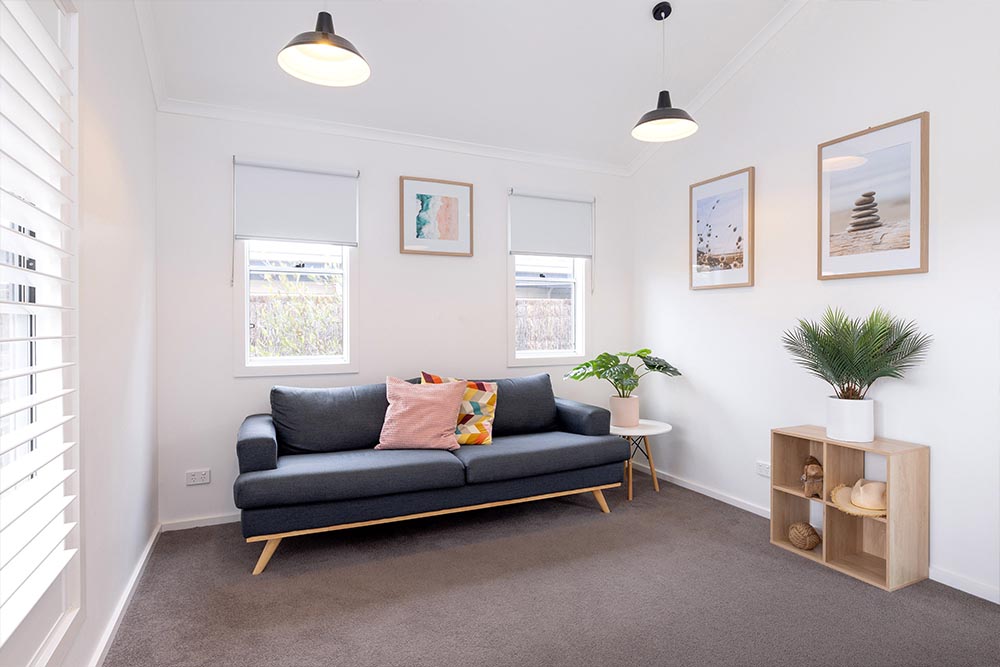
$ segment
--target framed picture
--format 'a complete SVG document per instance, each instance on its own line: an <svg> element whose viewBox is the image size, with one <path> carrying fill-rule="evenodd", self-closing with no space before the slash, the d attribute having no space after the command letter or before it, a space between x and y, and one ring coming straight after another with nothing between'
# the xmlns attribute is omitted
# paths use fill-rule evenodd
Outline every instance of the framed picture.
<svg viewBox="0 0 1000 667"><path fill-rule="evenodd" d="M752 286L754 279L754 166L691 185L689 195L689 256L690 262L689 285L692 290Z"/></svg>
<svg viewBox="0 0 1000 667"><path fill-rule="evenodd" d="M473 256L473 184L445 180L400 176L400 253L460 256Z"/></svg>
<svg viewBox="0 0 1000 667"><path fill-rule="evenodd" d="M928 244L928 156L929 114L924 112L820 144L818 150L818 278L822 280L869 276L927 272Z"/></svg>

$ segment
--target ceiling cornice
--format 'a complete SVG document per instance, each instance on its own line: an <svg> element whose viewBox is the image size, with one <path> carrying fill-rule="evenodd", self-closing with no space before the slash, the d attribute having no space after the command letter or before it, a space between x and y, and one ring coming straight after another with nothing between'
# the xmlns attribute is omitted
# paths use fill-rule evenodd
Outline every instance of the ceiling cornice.
<svg viewBox="0 0 1000 667"><path fill-rule="evenodd" d="M586 171L621 176L627 176L624 166L597 161L591 161L443 138L349 124L286 114L278 114L169 98L158 104L158 111L164 113L267 125L334 135L363 140L380 142L503 160Z"/></svg>
<svg viewBox="0 0 1000 667"><path fill-rule="evenodd" d="M526 151L504 147L466 142L440 137L422 135L286 114L277 114L172 98L167 93L165 80L161 66L150 0L133 0L156 106L159 112L205 118L261 124L434 150L626 177L636 174L664 144L649 144L629 163L622 165ZM810 0L788 0L775 16L749 41L695 97L686 108L693 115L706 105L773 37L779 33Z"/></svg>
<svg viewBox="0 0 1000 667"><path fill-rule="evenodd" d="M694 116L761 50L812 0L788 0L777 13L719 72L695 97L685 109ZM640 154L628 164L625 170L628 176L636 174L665 144L648 144Z"/></svg>

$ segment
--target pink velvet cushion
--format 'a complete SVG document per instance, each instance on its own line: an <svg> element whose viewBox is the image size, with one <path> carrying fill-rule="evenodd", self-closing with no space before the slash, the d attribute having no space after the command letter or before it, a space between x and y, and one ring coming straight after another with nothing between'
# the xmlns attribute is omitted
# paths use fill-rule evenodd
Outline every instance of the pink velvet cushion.
<svg viewBox="0 0 1000 667"><path fill-rule="evenodd" d="M389 377L385 380L389 405L376 449L443 449L452 450L460 448L455 431L460 407L465 391L465 383L423 384L413 384L398 378Z"/></svg>

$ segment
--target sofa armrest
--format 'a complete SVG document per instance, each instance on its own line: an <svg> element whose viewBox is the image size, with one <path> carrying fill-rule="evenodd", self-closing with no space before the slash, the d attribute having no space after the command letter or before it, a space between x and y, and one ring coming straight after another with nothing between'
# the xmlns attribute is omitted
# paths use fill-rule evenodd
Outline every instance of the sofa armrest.
<svg viewBox="0 0 1000 667"><path fill-rule="evenodd" d="M275 427L270 414L258 414L247 417L242 424L239 430L237 442L237 455L240 473L275 469L277 465L277 441Z"/></svg>
<svg viewBox="0 0 1000 667"><path fill-rule="evenodd" d="M608 435L610 427L610 412L603 408L564 398L556 397L557 414L561 429L565 431L582 435Z"/></svg>

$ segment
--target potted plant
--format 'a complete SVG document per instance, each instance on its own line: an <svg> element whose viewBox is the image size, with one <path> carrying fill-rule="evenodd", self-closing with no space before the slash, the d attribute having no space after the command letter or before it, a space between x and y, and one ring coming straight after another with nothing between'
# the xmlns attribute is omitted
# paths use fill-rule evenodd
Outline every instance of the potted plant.
<svg viewBox="0 0 1000 667"><path fill-rule="evenodd" d="M833 439L857 442L868 442L874 440L874 402L865 397L871 385L881 377L902 378L904 373L923 359L932 336L919 333L916 324L898 319L881 309L876 309L866 318L851 319L841 310L828 307L820 323L800 319L797 327L784 333L783 342L785 348L797 363L832 386L835 392L827 401L827 436Z"/></svg>
<svg viewBox="0 0 1000 667"><path fill-rule="evenodd" d="M645 348L633 352L621 352L617 354L603 353L592 360L582 363L565 374L564 378L581 381L593 377L609 381L616 390L617 396L610 397L611 425L625 427L639 425L639 399L631 394L637 388L642 377L652 372L661 373L668 376L680 376L681 372L664 360L651 355L651 349ZM642 363L636 366L631 363L631 358L636 358Z"/></svg>

